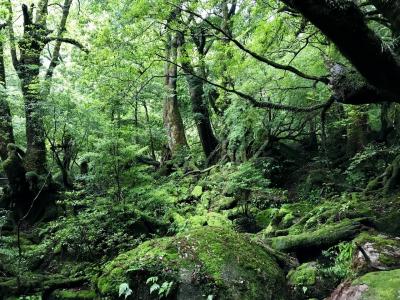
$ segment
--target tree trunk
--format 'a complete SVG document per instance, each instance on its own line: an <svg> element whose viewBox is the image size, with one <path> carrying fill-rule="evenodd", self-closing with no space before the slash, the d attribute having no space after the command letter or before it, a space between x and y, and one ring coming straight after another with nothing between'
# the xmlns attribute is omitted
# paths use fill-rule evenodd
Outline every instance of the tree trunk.
<svg viewBox="0 0 400 300"><path fill-rule="evenodd" d="M165 83L167 94L164 104L163 118L168 137L168 144L172 154L174 156L179 149L187 147L187 142L183 123L178 104L177 89L177 68L176 64L177 58L177 40L175 36L173 37L169 33L167 37L166 53L166 57L169 61L166 62L165 71Z"/></svg>
<svg viewBox="0 0 400 300"><path fill-rule="evenodd" d="M197 47L197 50L199 54L200 66L198 71L196 72L195 68L190 64L190 59L185 48L185 39L183 34L179 35L178 40L178 44L182 58L182 67L186 74L186 78L189 88L191 102L193 115L202 147L206 157L211 162L215 161L215 153L214 153L219 143L214 134L211 123L207 104L204 91L204 80L201 78L206 78L205 69L203 62L205 54L205 44L206 40L204 35L201 32L196 34L192 34L192 37Z"/></svg>
<svg viewBox="0 0 400 300"><path fill-rule="evenodd" d="M40 56L45 44L46 31L43 27L45 26L45 16L47 12L46 8L39 12L44 13L43 17L38 14L36 22L34 24L32 13L25 4L22 7L24 19L24 34L20 44L20 59L16 67L18 75L21 81L21 87L25 105L26 127L27 150L24 160L25 167L28 172L32 171L40 175L46 173L47 166L46 163L46 156L45 133L43 119L39 74L41 65Z"/></svg>
<svg viewBox="0 0 400 300"><path fill-rule="evenodd" d="M145 112L146 121L148 129L150 146L150 150L152 159L155 161L157 160L155 152L154 138L153 136L152 129L149 116L147 105L146 101L144 99L143 104L143 105Z"/></svg>
<svg viewBox="0 0 400 300"><path fill-rule="evenodd" d="M7 159L7 145L10 143L14 143L14 139L12 123L12 118L9 105L7 99L5 70L4 63L3 48L3 44L0 39L0 157L3 161Z"/></svg>
<svg viewBox="0 0 400 300"><path fill-rule="evenodd" d="M218 141L215 136L211 124L207 104L206 105L204 97L203 81L197 77L189 74L186 76L189 87L192 107L193 116L196 123L198 133L206 158L209 158L217 147L218 145Z"/></svg>
<svg viewBox="0 0 400 300"><path fill-rule="evenodd" d="M22 90L25 102L26 129L27 147L26 155L24 161L27 171L32 171L40 175L46 173L47 166L46 157L45 132L44 128L42 108L42 100L41 102L38 74L33 76L29 74L24 74L22 77Z"/></svg>
<svg viewBox="0 0 400 300"><path fill-rule="evenodd" d="M385 102L381 104L380 121L381 125L380 130L378 136L378 142L387 144L389 143L388 138L389 134L393 131L394 131L394 128L391 122L390 123L389 112L391 107L391 103Z"/></svg>
<svg viewBox="0 0 400 300"><path fill-rule="evenodd" d="M322 250L327 249L332 246L337 244L342 241L348 241L355 237L363 228L362 223L367 220L359 219L353 220L347 219L338 223L330 225L326 225L314 231L306 232L296 235L281 236L267 239L266 240L274 249L285 252L294 252L299 256L318 254Z"/></svg>
<svg viewBox="0 0 400 300"><path fill-rule="evenodd" d="M357 153L362 150L367 143L367 133L369 129L368 122L368 117L367 113L363 107L355 107L353 113L355 114L351 116L350 115L351 121L347 129L347 142L346 149L347 157L353 157Z"/></svg>

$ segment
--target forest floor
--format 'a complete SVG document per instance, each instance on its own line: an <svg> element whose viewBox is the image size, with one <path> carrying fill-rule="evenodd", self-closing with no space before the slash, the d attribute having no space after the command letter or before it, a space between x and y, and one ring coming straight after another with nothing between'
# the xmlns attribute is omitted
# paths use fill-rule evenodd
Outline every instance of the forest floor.
<svg viewBox="0 0 400 300"><path fill-rule="evenodd" d="M400 195L385 197L354 192L318 196L310 191L304 199L304 187L317 170L310 170L304 178L305 182L291 185L290 192L276 188L252 188L250 197L239 187L248 169L239 170L228 164L215 167L206 172L189 174L174 173L167 177L156 177L141 186L130 199L139 199L111 205L108 198L88 192L83 184L80 189L62 193L58 202L61 216L55 220L23 227L18 237L11 224L5 224L1 230L0 293L3 299L118 299L125 296L129 299L359 299L397 299L400 285L400 226ZM317 184L311 189L321 191L324 187ZM260 182L251 182L256 185L260 187Z"/></svg>

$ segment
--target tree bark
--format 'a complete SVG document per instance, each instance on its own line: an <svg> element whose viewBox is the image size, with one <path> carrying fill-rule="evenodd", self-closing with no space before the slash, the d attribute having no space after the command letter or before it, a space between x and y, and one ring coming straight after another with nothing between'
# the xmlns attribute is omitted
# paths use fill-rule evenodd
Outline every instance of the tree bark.
<svg viewBox="0 0 400 300"><path fill-rule="evenodd" d="M351 158L352 157L363 149L367 143L367 133L369 129L368 122L368 116L366 110L362 107L354 107L353 114L349 116L351 122L347 128L347 142L346 149L347 157Z"/></svg>
<svg viewBox="0 0 400 300"><path fill-rule="evenodd" d="M25 168L38 174L45 174L47 167L46 156L45 133L43 120L42 101L40 91L40 82L39 75L41 64L40 57L45 44L46 31L45 26L45 21L47 13L47 5L39 10L37 20L41 23L34 23L32 13L25 4L22 7L24 19L24 32L23 37L19 44L20 52L20 58L16 67L17 72L21 82L21 88L25 103L26 129L27 148L26 155L24 159ZM40 16L41 12L45 15ZM44 5L42 2L40 5Z"/></svg>
<svg viewBox="0 0 400 300"><path fill-rule="evenodd" d="M192 35L193 40L199 54L200 65L197 71L190 62L190 59L185 48L185 39L183 34L179 35L178 40L178 44L182 58L182 67L186 74L185 75L189 88L192 110L201 144L206 158L211 158L219 143L213 132L204 90L204 80L201 78L206 78L205 69L203 62L205 54L205 46L206 40L204 35L200 28L200 32L193 32Z"/></svg>
<svg viewBox="0 0 400 300"><path fill-rule="evenodd" d="M3 161L7 159L7 145L14 142L14 137L12 123L12 118L8 101L7 102L6 84L5 69L4 62L3 43L0 39L0 157Z"/></svg>
<svg viewBox="0 0 400 300"><path fill-rule="evenodd" d="M204 94L203 81L197 77L189 74L186 75L186 76L189 87L193 116L196 123L198 133L206 158L211 156L218 145L218 141L215 136L211 124L207 105L205 101Z"/></svg>
<svg viewBox="0 0 400 300"><path fill-rule="evenodd" d="M166 54L167 61L165 65L165 83L167 94L164 104L163 115L164 125L166 129L168 137L168 143L172 156L176 154L178 150L188 146L183 123L179 108L177 93L177 67L176 63L177 59L177 41L176 36L172 37L170 33L167 35Z"/></svg>

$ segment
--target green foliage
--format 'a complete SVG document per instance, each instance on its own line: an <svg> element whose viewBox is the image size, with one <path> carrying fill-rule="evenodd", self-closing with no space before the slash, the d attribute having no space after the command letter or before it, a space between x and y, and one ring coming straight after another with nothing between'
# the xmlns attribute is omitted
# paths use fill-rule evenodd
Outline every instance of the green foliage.
<svg viewBox="0 0 400 300"><path fill-rule="evenodd" d="M339 281L343 280L350 277L354 274L351 268L351 264L355 247L353 243L349 242L343 242L334 246L323 252L324 257L331 261L331 266L321 269L322 274L328 277L332 277Z"/></svg>
<svg viewBox="0 0 400 300"><path fill-rule="evenodd" d="M230 175L229 181L227 183L227 188L229 192L233 194L246 192L247 191L258 191L268 187L269 182L263 175L262 170L256 167L254 163L250 162L246 162L237 166L234 170Z"/></svg>
<svg viewBox="0 0 400 300"><path fill-rule="evenodd" d="M133 204L111 204L108 199L97 197L91 197L78 200L73 198L65 200L59 204L63 204L69 213L57 220L50 223L40 230L39 234L44 238L43 245L54 246L54 252L80 260L92 260L103 257L105 255L114 255L120 251L134 246L141 242L150 233L147 226L153 222L153 226L162 228L162 225L156 221L139 212Z"/></svg>
<svg viewBox="0 0 400 300"><path fill-rule="evenodd" d="M387 165L395 157L398 152L398 147L385 148L381 145L375 145L371 144L366 147L360 152L355 155L350 161L350 163L345 173L347 177L347 182L352 185L361 187L365 187L371 178L374 178L380 175L384 172Z"/></svg>
<svg viewBox="0 0 400 300"><path fill-rule="evenodd" d="M127 283L122 283L121 285L120 283L118 295L119 297L124 296L125 299L131 295L132 293L132 291Z"/></svg>
<svg viewBox="0 0 400 300"><path fill-rule="evenodd" d="M150 277L146 280L146 284L151 284L149 291L150 291L150 294L154 294L152 293L157 292L159 299L166 298L168 297L171 292L174 282L172 281L164 281L161 285L157 283L159 278L156 276L152 276L154 277Z"/></svg>

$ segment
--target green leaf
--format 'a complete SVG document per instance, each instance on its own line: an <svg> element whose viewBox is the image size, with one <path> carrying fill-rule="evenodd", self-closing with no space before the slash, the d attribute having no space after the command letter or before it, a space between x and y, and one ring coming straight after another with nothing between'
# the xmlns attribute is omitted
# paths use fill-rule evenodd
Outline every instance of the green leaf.
<svg viewBox="0 0 400 300"><path fill-rule="evenodd" d="M119 290L119 296L120 298L123 294L125 298L125 299L132 294L132 291L127 283L122 283L121 285L120 283Z"/></svg>
<svg viewBox="0 0 400 300"><path fill-rule="evenodd" d="M160 285L156 283L154 283L150 288L150 294L151 294L155 291L160 289Z"/></svg>
<svg viewBox="0 0 400 300"><path fill-rule="evenodd" d="M149 277L146 282L146 284L152 283L156 283L158 281L158 277L156 276L152 276L154 277Z"/></svg>

